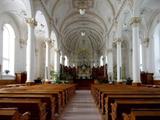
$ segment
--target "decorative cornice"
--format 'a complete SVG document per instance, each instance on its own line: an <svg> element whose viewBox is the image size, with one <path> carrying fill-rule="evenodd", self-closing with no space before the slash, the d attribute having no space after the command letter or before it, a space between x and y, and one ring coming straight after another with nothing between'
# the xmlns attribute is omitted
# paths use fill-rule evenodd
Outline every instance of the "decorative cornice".
<svg viewBox="0 0 160 120"><path fill-rule="evenodd" d="M30 24L32 27L38 26L37 25L37 21L33 18L26 18L26 23Z"/></svg>

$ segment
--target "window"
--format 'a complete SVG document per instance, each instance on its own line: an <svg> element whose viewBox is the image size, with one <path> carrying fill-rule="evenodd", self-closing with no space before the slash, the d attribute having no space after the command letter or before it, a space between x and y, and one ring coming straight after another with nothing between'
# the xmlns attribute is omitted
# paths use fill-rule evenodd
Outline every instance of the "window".
<svg viewBox="0 0 160 120"><path fill-rule="evenodd" d="M142 58L142 44L140 44L140 70L143 71L143 67Z"/></svg>
<svg viewBox="0 0 160 120"><path fill-rule="evenodd" d="M100 66L103 66L103 56L101 56L100 59Z"/></svg>
<svg viewBox="0 0 160 120"><path fill-rule="evenodd" d="M155 29L154 34L154 65L155 63L154 68L155 66L154 70L155 68L154 74L154 78L155 80L159 80L160 78L160 24L158 24Z"/></svg>
<svg viewBox="0 0 160 120"><path fill-rule="evenodd" d="M15 33L11 25L9 24L4 24L3 29L3 51L2 66L2 71L4 75L9 75L7 74L11 75L14 75L14 51L15 47L14 49L15 43Z"/></svg>
<svg viewBox="0 0 160 120"><path fill-rule="evenodd" d="M66 66L70 66L68 64L68 59L66 55L65 57L65 61L64 65Z"/></svg>

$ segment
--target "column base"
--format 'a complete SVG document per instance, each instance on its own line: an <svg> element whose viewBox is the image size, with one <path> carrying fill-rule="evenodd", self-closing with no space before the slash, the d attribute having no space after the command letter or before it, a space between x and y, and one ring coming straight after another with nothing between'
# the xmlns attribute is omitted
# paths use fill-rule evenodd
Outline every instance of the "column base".
<svg viewBox="0 0 160 120"><path fill-rule="evenodd" d="M26 85L29 86L36 84L33 82L26 82Z"/></svg>
<svg viewBox="0 0 160 120"><path fill-rule="evenodd" d="M132 86L142 86L142 83L132 83Z"/></svg>

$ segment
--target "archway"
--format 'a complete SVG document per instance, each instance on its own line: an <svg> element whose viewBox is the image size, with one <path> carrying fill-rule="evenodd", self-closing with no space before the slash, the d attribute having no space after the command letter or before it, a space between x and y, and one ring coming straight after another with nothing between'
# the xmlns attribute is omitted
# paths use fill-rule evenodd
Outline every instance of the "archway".
<svg viewBox="0 0 160 120"><path fill-rule="evenodd" d="M155 78L153 79L158 79L159 81L160 77L160 23L159 23L156 28L155 27L153 38L154 36L154 76Z"/></svg>
<svg viewBox="0 0 160 120"><path fill-rule="evenodd" d="M3 64L2 69L2 73L5 74L14 75L14 65L15 51L14 53L15 49L15 32L13 28L10 24L4 24L3 27L3 51L2 66Z"/></svg>

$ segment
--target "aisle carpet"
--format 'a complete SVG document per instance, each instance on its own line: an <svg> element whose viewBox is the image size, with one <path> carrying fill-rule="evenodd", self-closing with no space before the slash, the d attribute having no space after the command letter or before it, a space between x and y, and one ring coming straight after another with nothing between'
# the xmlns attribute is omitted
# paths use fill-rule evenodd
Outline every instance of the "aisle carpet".
<svg viewBox="0 0 160 120"><path fill-rule="evenodd" d="M71 100L70 102L66 107L59 120L102 120L102 119L97 107L89 90L78 90L75 95Z"/></svg>

